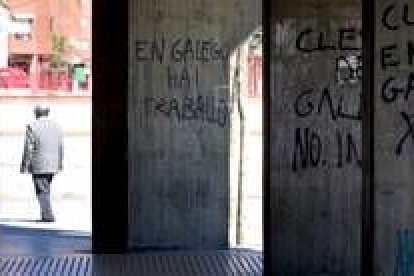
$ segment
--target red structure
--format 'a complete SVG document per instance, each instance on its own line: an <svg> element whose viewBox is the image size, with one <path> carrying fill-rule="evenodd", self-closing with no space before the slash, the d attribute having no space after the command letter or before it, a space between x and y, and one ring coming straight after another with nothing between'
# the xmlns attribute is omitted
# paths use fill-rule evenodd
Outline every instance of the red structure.
<svg viewBox="0 0 414 276"><path fill-rule="evenodd" d="M262 55L257 53L253 51L250 51L248 57L248 97L253 98L257 98L262 96Z"/></svg>
<svg viewBox="0 0 414 276"><path fill-rule="evenodd" d="M28 88L29 86L29 80L26 72L22 69L18 67L10 67L8 68L4 68L0 69L0 87L3 88Z"/></svg>
<svg viewBox="0 0 414 276"><path fill-rule="evenodd" d="M21 87L24 83L31 88L33 93L40 89L54 90L58 89L65 90L72 90L71 66L75 64L83 64L86 68L90 68L91 58L91 0L64 1L56 0L9 0L8 4L12 13L15 17L14 22L15 28L9 36L9 67L17 67L24 71L26 75L20 73L21 83L15 80L14 74L10 73L8 78L6 72L0 83L0 87ZM83 82L80 87L88 87ZM55 66L59 63L65 65Z"/></svg>

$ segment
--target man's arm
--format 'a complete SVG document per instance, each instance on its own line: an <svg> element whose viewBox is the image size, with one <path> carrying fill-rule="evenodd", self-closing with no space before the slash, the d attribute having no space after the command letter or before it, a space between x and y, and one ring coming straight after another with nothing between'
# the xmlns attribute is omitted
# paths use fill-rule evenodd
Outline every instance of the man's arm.
<svg viewBox="0 0 414 276"><path fill-rule="evenodd" d="M29 172L32 160L33 151L34 147L34 140L32 131L29 125L27 125L25 136L24 147L22 160L20 168L20 172L23 173L27 173Z"/></svg>

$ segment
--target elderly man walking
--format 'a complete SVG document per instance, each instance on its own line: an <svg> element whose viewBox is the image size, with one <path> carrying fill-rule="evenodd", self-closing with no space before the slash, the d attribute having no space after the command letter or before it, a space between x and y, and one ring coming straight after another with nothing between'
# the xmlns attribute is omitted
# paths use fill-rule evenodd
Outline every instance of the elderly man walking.
<svg viewBox="0 0 414 276"><path fill-rule="evenodd" d="M20 171L23 173L28 173L32 174L32 178L34 183L36 195L40 205L42 222L54 222L55 218L52 209L50 199L50 189L52 180L55 174L62 170L63 160L63 137L61 129L59 125L48 118L49 112L49 108L43 106L37 105L34 109L34 113L36 120L28 124L26 130L23 156Z"/></svg>

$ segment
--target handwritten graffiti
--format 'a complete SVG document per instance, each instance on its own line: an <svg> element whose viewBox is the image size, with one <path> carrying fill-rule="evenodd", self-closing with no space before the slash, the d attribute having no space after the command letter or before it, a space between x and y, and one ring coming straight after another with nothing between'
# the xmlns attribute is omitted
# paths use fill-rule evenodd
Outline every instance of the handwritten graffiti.
<svg viewBox="0 0 414 276"><path fill-rule="evenodd" d="M401 23L406 26L414 26L414 18L410 18L409 13L410 15L410 7L407 3L403 5L402 14L398 14L396 8L397 8L395 4L391 4L385 8L382 14L382 19L381 17L382 25L388 30L395 31L400 29L401 25Z"/></svg>
<svg viewBox="0 0 414 276"><path fill-rule="evenodd" d="M405 133L402 137L397 144L396 151L395 151L397 155L400 155L402 151L402 148L404 144L409 137L411 137L412 141L414 142L414 120L414 115L409 115L405 112L401 112L401 115L405 122L407 127L407 129Z"/></svg>
<svg viewBox="0 0 414 276"><path fill-rule="evenodd" d="M397 43L392 43L384 45L380 48L380 55L381 69L386 70L391 67L397 67L401 65L402 61L406 61L408 65L412 65L414 56L414 43L408 39L403 43L405 48L402 51ZM401 25L406 26L414 26L414 20L409 18L409 13L410 7L407 3L403 5L403 11L401 17L396 14L397 10L395 4L391 4L384 9L382 17L382 25L385 30L396 31L400 29Z"/></svg>
<svg viewBox="0 0 414 276"><path fill-rule="evenodd" d="M180 37L169 40L163 37L151 39L138 39L134 41L133 49L136 61L139 63L166 64L161 68L166 69L165 75L166 77L166 86L170 90L197 90L200 80L199 67L206 63L217 63L221 66L228 62L230 51L224 47L215 39L196 39L188 37Z"/></svg>
<svg viewBox="0 0 414 276"><path fill-rule="evenodd" d="M296 99L294 103L294 107L295 113L298 117L307 117L313 114L317 114L319 115L323 113L326 108L328 112L331 116L332 120L335 121L339 118L343 119L361 121L361 106L360 104L358 110L352 113L348 111L344 111L347 105L345 99L345 95L341 95L338 100L334 104L333 98L330 92L329 88L324 88L321 93L316 93L314 89L307 89L300 93Z"/></svg>
<svg viewBox="0 0 414 276"><path fill-rule="evenodd" d="M409 100L414 90L414 72L408 72L407 75L397 75L395 70L403 66L407 68L413 65L414 59L414 41L407 39L398 43L392 42L381 46L379 52L379 56L381 68L385 73L392 69L391 73L385 78L381 86L381 99L386 104L400 104ZM414 26L414 18L410 17L410 5L404 3L400 9L396 4L390 4L384 8L381 19L382 25L385 31L393 32L401 30L405 27L410 27ZM398 135L395 153L398 156L402 154L405 144L410 140L414 141L413 120L414 115L409 114L405 110L400 110L399 113L406 127L405 132Z"/></svg>
<svg viewBox="0 0 414 276"><path fill-rule="evenodd" d="M337 153L336 160L328 160L323 157L323 152L324 142L320 135L315 131L311 130L308 128L300 129L302 128L296 128L294 142L294 149L292 161L292 171L295 172L299 169L303 169L330 166L329 162L333 161L335 166L338 168L342 168L346 164L355 164L359 167L361 167L361 161L355 140L350 133L342 134L340 130L336 130L336 141Z"/></svg>
<svg viewBox="0 0 414 276"><path fill-rule="evenodd" d="M293 172L300 170L314 168L341 168L345 165L353 164L361 168L359 145L350 132L342 130L340 125L341 121L361 122L361 97L360 93L351 97L350 93L354 93L354 90L343 93L336 90L337 86L330 84L320 88L309 88L300 90L293 103L293 111L298 118L305 119L317 116L331 120L339 126L329 131L322 130L311 127L296 128L294 134L291 167ZM362 78L361 35L361 29L354 27L341 27L337 29L324 31L317 31L311 28L306 28L298 33L295 46L298 51L309 55L329 51L339 54L332 61L331 69L335 71L336 85L359 85ZM354 97L357 97L357 104L355 105Z"/></svg>
<svg viewBox="0 0 414 276"><path fill-rule="evenodd" d="M199 85L199 70L197 66L189 69L189 67L185 65L181 67L174 66L167 66L167 83L169 89L182 89L189 90L192 86L197 89Z"/></svg>
<svg viewBox="0 0 414 276"><path fill-rule="evenodd" d="M414 231L406 230L401 230L397 232L397 241L396 256L396 260L394 270L394 276L411 276L414 271Z"/></svg>
<svg viewBox="0 0 414 276"><path fill-rule="evenodd" d="M401 56L400 58L400 50L398 45L393 43L393 44L383 46L380 50L380 56L381 66L384 71L390 67L397 67L401 65L402 61L406 61L408 65L412 65L413 64L414 52L414 44L413 42L408 40L405 44L404 53L404 57L407 57L403 60Z"/></svg>
<svg viewBox="0 0 414 276"><path fill-rule="evenodd" d="M166 118L175 119L179 122L188 121L199 121L217 125L223 128L228 124L229 116L229 107L225 98L218 98L214 96L200 96L196 97L173 98L155 97L148 97L144 99L144 106L146 117L161 115Z"/></svg>
<svg viewBox="0 0 414 276"><path fill-rule="evenodd" d="M296 50L307 53L339 50L342 51L357 51L362 49L359 42L361 38L361 30L354 28L339 28L336 32L334 36L335 38L333 42L332 39L328 39L329 34L326 32L315 31L311 27L299 32L296 41Z"/></svg>
<svg viewBox="0 0 414 276"><path fill-rule="evenodd" d="M381 92L381 96L384 102L386 103L390 103L395 102L401 94L406 102L413 91L414 93L414 73L410 73L407 78L406 85L404 86L400 86L394 85L395 81L396 81L396 77L392 76L388 77L384 82L382 85Z"/></svg>
<svg viewBox="0 0 414 276"><path fill-rule="evenodd" d="M360 52L361 48L361 30L354 28L339 28L333 36L332 33L314 31L311 27L299 32L296 41L296 49L301 52L308 53L331 51L335 51ZM337 79L338 83L358 83L362 78L362 57L360 54L356 55L341 55L337 57L335 63ZM333 41L327 37L334 37Z"/></svg>
<svg viewBox="0 0 414 276"><path fill-rule="evenodd" d="M221 46L217 40L209 39L176 38L171 41L167 41L163 36L162 38L150 40L146 39L139 39L135 41L135 59L140 62L147 61L157 62L161 64L167 60L176 63L181 63L198 61L203 62L212 62L217 61L226 62L229 56L229 51Z"/></svg>
<svg viewBox="0 0 414 276"><path fill-rule="evenodd" d="M309 128L305 128L304 131L297 127L295 134L295 148L293 156L292 169L294 171L296 171L298 167L298 163L300 163L302 169L306 169L308 166L308 164L313 167L317 167L321 160L321 154L322 146L321 139L318 134L314 132L309 130Z"/></svg>

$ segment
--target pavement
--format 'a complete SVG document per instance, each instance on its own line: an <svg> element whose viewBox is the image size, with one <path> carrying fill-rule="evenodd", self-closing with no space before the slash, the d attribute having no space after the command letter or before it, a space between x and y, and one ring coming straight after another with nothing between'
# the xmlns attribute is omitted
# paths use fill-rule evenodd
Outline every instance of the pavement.
<svg viewBox="0 0 414 276"><path fill-rule="evenodd" d="M50 256L62 254L68 254L91 253L91 233L89 232L65 230L60 230L53 227L31 227L28 225L35 222L22 222L22 226L14 226L6 224L2 220L0 223L0 256Z"/></svg>
<svg viewBox="0 0 414 276"><path fill-rule="evenodd" d="M56 201L53 205L56 221L52 223L37 222L40 219L38 203L35 199L27 200L3 200L0 203L0 255L34 255L73 254L79 252L90 252L91 246L91 213L90 200L68 199Z"/></svg>
<svg viewBox="0 0 414 276"><path fill-rule="evenodd" d="M6 226L33 229L42 229L60 230L77 231L91 233L92 226L91 219L91 204L90 200L72 199L68 199L52 200L52 205L56 220L54 223L40 223L35 221L40 219L40 211L38 203L35 198L30 198L26 200L0 200L0 226Z"/></svg>
<svg viewBox="0 0 414 276"><path fill-rule="evenodd" d="M263 275L262 254L260 245L257 250L250 248L232 248L228 250L190 251L138 251L114 255L109 254L101 255L91 254L91 239L90 200L79 198L55 198L54 203L54 209L57 220L53 223L43 223L35 221L39 219L37 202L34 197L30 197L25 200L19 199L10 200L0 199L0 275L67 275L104 276L143 275L147 276L158 275L174 275L178 276L193 275L201 275L222 276L231 275Z"/></svg>
<svg viewBox="0 0 414 276"><path fill-rule="evenodd" d="M64 170L55 176L52 182L51 189L51 203L56 219L56 223L46 226L51 229L91 232L91 222L92 218L91 209L91 161L90 136L67 136L65 139L65 153ZM40 211L38 202L35 193L31 175L25 174L20 174L19 170L22 152L22 145L24 138L23 133L16 135L0 135L0 152L6 152L0 156L0 225L3 225L35 229L41 228L45 225L33 222L40 218Z"/></svg>
<svg viewBox="0 0 414 276"><path fill-rule="evenodd" d="M103 255L91 254L91 232L59 229L58 224L38 223L30 220L2 219L0 223L0 275L88 275L104 276L143 275L147 276L156 275L174 275L178 276L193 275L209 275L213 276L238 275L262 275L263 271L262 258L262 252L256 250L237 248L227 250L191 251L152 251L130 252L126 254L107 254Z"/></svg>
<svg viewBox="0 0 414 276"><path fill-rule="evenodd" d="M39 223L39 208L30 175L22 175L18 172L21 157L24 135L24 125L32 119L32 106L35 101L43 101L44 99L17 98L3 99L0 105L0 153L0 193L0 275L157 275L262 275L261 230L261 194L260 185L246 187L245 213L243 217L245 230L243 236L248 248L237 248L219 251L175 251L133 252L123 255L91 255L91 176L90 99L58 99L48 100L53 108L55 119L65 127L65 164L64 171L55 177L52 184L52 205L56 218L55 223ZM259 183L260 168L252 167L246 162L249 171L256 172L245 179L247 183ZM252 144L260 145L260 134ZM262 152L255 148L253 152ZM256 157L246 157L252 160Z"/></svg>

